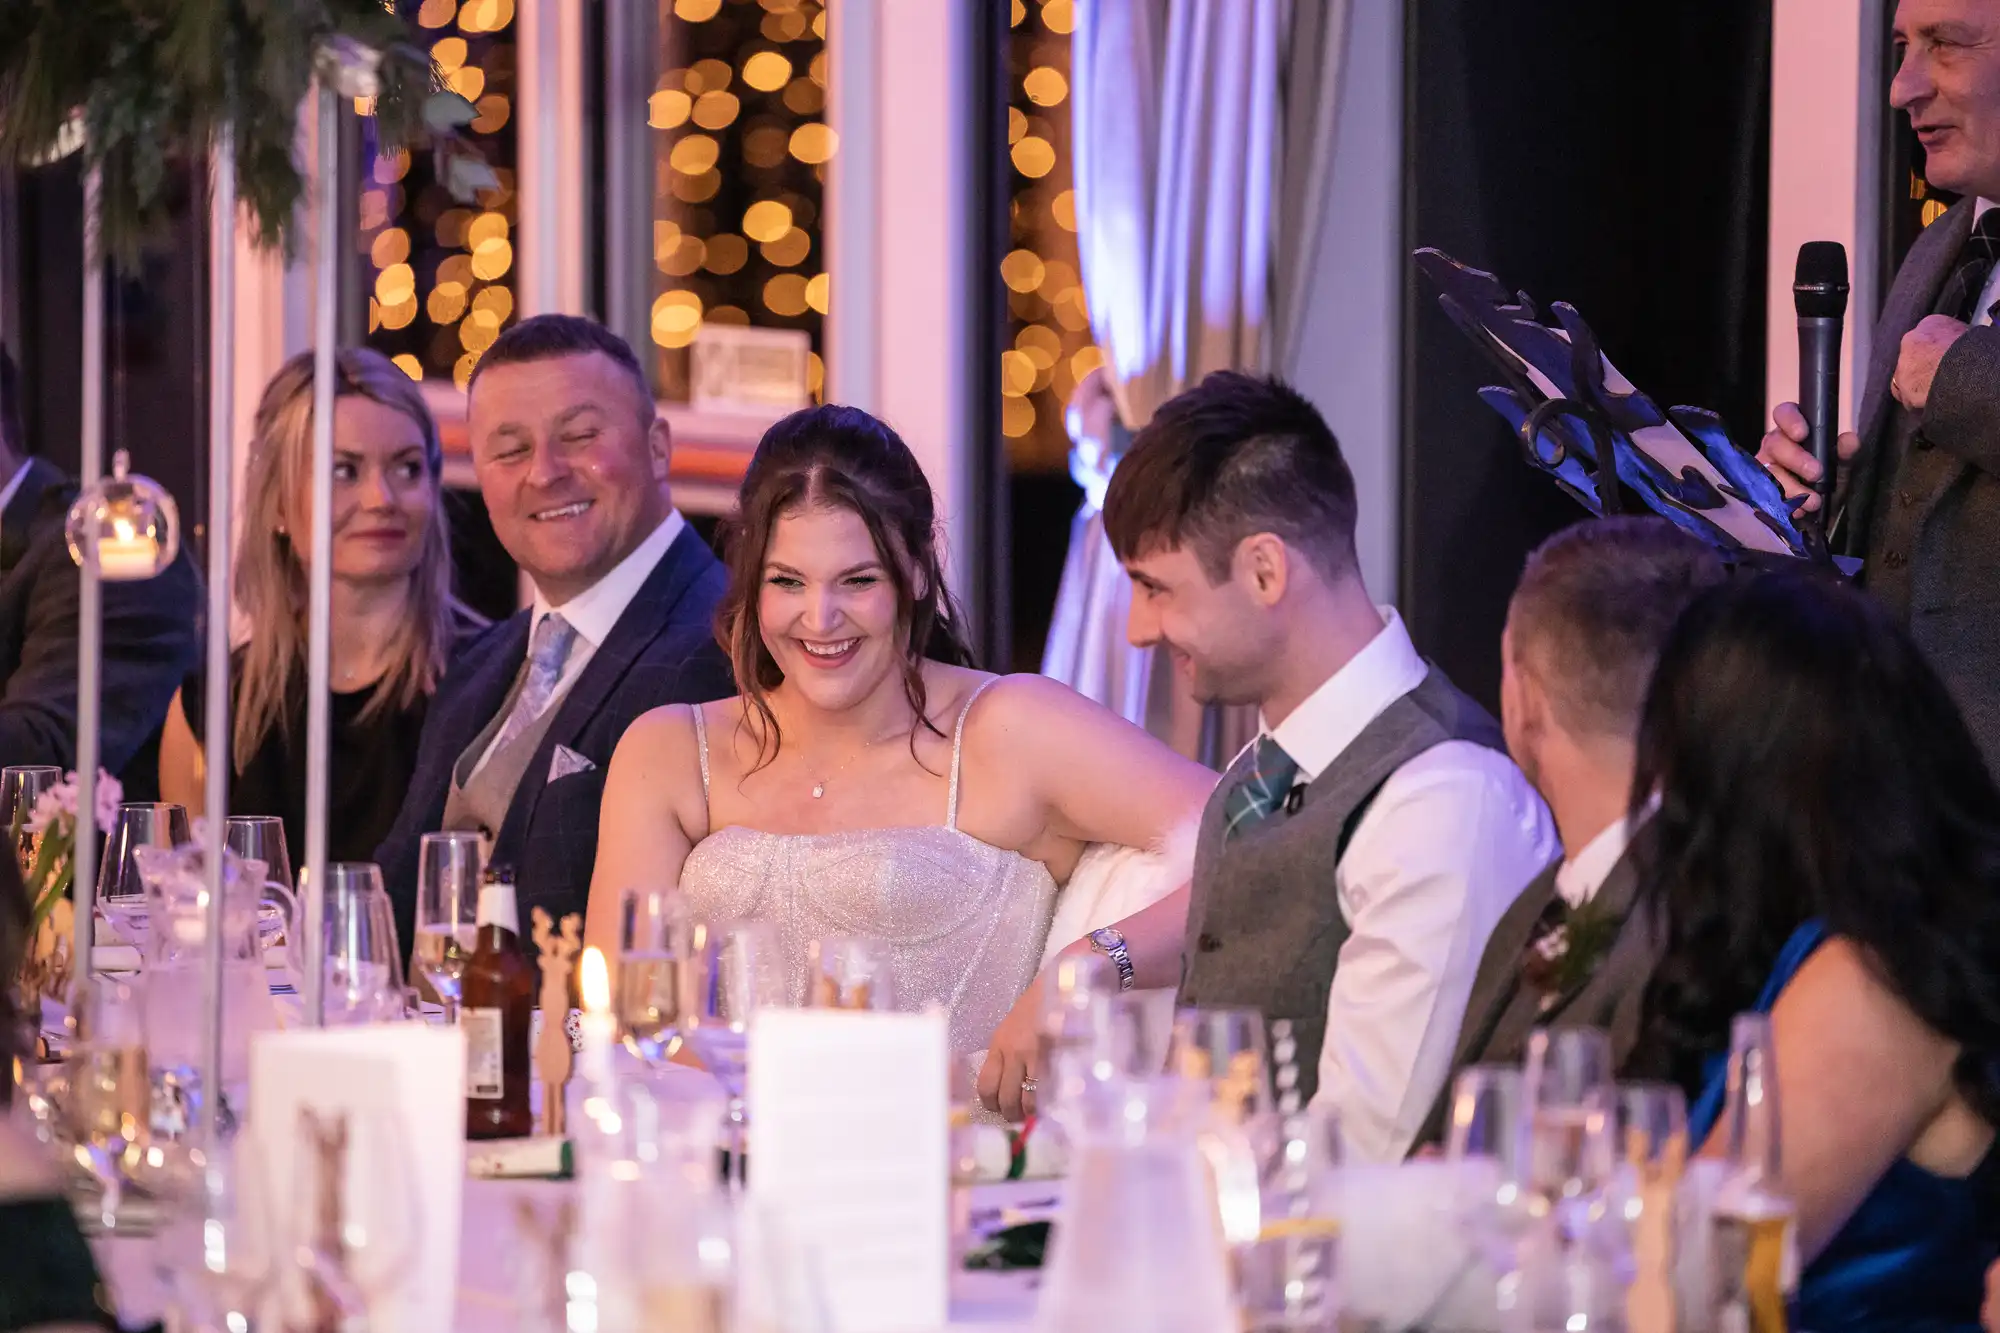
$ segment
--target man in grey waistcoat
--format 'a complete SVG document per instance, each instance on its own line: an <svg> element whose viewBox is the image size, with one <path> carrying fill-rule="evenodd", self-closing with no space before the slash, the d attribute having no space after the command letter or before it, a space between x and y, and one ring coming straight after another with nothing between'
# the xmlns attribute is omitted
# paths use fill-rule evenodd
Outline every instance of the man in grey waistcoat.
<svg viewBox="0 0 2000 1333"><path fill-rule="evenodd" d="M1523 887L1556 853L1548 810L1504 751L1499 725L1417 653L1398 615L1370 599L1357 565L1354 482L1333 434L1309 401L1279 381L1221 371L1166 404L1137 436L1110 483L1105 530L1136 586L1128 629L1133 643L1164 649L1200 701L1258 706L1262 733L1227 769L1204 813L1182 939L1182 1004L1251 1007L1294 1026L1302 1095L1338 1113L1352 1158L1379 1161L1400 1159L1419 1130L1448 1069L1476 963L1489 933Z"/></svg>
<svg viewBox="0 0 2000 1333"><path fill-rule="evenodd" d="M2000 773L2000 540L2000 333L1993 316L2000 299L2000 134L2000 6L1989 0L1901 0L1892 39L1903 50L1890 101L1909 116L1925 148L1925 173L1930 185L1965 196L1925 228L1903 261L1874 326L1867 376L1860 387L1857 431L1839 437L1839 455L1854 464L1841 472L1832 537L1836 550L1866 559L1860 582L1901 618L1948 686L1992 769ZM1791 494L1820 477L1798 407L1779 405L1758 457Z"/></svg>
<svg viewBox="0 0 2000 1333"><path fill-rule="evenodd" d="M468 389L468 424L473 462L495 534L534 584L534 605L492 626L462 650L429 705L412 782L397 823L377 853L406 946L413 940L420 835L438 829L478 831L489 839L492 861L514 869L522 920L538 905L557 918L586 908L606 769L618 739L636 716L661 704L706 702L734 693L729 667L713 636L713 618L727 581L721 564L672 503L666 480L672 443L635 354L621 337L582 317L544 314L508 328L482 355Z"/></svg>
<svg viewBox="0 0 2000 1333"><path fill-rule="evenodd" d="M1451 1065L1451 1077L1471 1064L1520 1062L1533 1028L1581 1026L1608 1029L1617 1065L1624 1066L1637 1039L1643 997L1657 955L1645 915L1634 910L1650 806L1632 797L1636 742L1646 690L1665 639L1687 605L1726 576L1713 549L1659 517L1592 519L1556 534L1531 555L1511 602L1503 642L1502 720L1509 750L1551 807L1565 855L1535 880L1499 921L1478 965ZM1451 1111L1449 1082L1437 1095L1419 1142L1441 1139Z"/></svg>

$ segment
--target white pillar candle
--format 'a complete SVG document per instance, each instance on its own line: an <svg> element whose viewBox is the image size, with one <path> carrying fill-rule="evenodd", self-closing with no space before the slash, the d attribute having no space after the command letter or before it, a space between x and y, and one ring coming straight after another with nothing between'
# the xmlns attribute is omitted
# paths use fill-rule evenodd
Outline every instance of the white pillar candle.
<svg viewBox="0 0 2000 1333"><path fill-rule="evenodd" d="M587 1097L605 1098L610 1094L612 1052L617 1040L617 1020L611 1009L608 969L604 955L597 947L587 947L581 957L580 987L582 1004L580 1027L582 1042L579 1063Z"/></svg>

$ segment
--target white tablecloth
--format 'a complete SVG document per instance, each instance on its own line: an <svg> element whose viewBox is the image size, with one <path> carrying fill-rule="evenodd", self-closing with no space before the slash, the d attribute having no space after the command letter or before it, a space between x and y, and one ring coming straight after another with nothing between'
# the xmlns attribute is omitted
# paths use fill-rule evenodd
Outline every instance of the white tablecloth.
<svg viewBox="0 0 2000 1333"><path fill-rule="evenodd" d="M547 1215L577 1185L569 1181L469 1179L463 1196L457 1324L452 1333L517 1333L516 1272L522 1244L515 1228L519 1202L526 1201ZM1026 1333L1032 1314L1036 1273L955 1273L952 1282L952 1330L975 1330L979 1333ZM94 1240L93 1248L123 1323L136 1326L160 1318L167 1302L158 1246L149 1239L128 1238ZM657 1092L670 1097L676 1092L697 1095L714 1088L708 1074L678 1066L647 1079ZM981 1202L1009 1206L1051 1192L1049 1184L1016 1183L980 1187ZM581 1113L580 1102L571 1106L572 1117ZM621 1070L630 1058L620 1051ZM579 1085L570 1084L574 1103Z"/></svg>

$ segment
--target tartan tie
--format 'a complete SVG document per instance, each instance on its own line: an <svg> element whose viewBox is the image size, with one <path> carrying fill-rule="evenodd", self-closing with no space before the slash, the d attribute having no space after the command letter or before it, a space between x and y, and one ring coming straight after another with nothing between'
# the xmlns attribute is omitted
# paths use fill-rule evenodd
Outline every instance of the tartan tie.
<svg viewBox="0 0 2000 1333"><path fill-rule="evenodd" d="M1284 803L1300 772L1298 765L1270 735L1263 735L1258 741L1251 772L1230 791L1225 801L1225 840L1233 838L1260 824Z"/></svg>
<svg viewBox="0 0 2000 1333"><path fill-rule="evenodd" d="M1971 324L1979 315L1978 302L1991 275L1996 259L2000 257L2000 208L1987 210L1978 220L1960 256L1959 261L1941 290L1934 311Z"/></svg>
<svg viewBox="0 0 2000 1333"><path fill-rule="evenodd" d="M501 729L486 753L496 753L503 749L540 716L548 706L578 632L559 613L550 612L537 624L527 659L526 678Z"/></svg>

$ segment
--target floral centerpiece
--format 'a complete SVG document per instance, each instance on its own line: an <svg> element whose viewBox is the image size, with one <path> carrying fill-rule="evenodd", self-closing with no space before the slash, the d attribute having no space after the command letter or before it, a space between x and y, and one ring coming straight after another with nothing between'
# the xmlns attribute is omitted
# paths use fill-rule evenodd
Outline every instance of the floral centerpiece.
<svg viewBox="0 0 2000 1333"><path fill-rule="evenodd" d="M10 831L21 860L24 884L31 908L29 939L20 976L13 981L25 1015L33 1016L43 996L60 994L67 984L74 947L74 916L68 893L74 878L78 791L77 774L73 771L40 795L32 809ZM95 787L96 825L99 830L111 828L123 796L118 780L100 770Z"/></svg>

